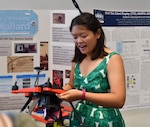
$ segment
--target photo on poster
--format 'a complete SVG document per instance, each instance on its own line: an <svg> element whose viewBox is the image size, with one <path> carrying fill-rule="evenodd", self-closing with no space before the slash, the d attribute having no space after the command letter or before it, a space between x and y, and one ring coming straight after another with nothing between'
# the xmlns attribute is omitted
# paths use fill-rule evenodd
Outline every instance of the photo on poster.
<svg viewBox="0 0 150 127"><path fill-rule="evenodd" d="M65 70L65 78L70 78L70 76L71 70Z"/></svg>
<svg viewBox="0 0 150 127"><path fill-rule="evenodd" d="M63 13L53 13L53 24L65 24L65 14Z"/></svg>
<svg viewBox="0 0 150 127"><path fill-rule="evenodd" d="M35 43L14 43L15 50L14 48L15 53L37 53L37 44Z"/></svg>
<svg viewBox="0 0 150 127"><path fill-rule="evenodd" d="M40 67L44 68L42 69L44 70L48 70L48 42L40 42Z"/></svg>
<svg viewBox="0 0 150 127"><path fill-rule="evenodd" d="M8 56L7 59L7 71L8 73L17 72L33 72L34 61L33 56Z"/></svg>
<svg viewBox="0 0 150 127"><path fill-rule="evenodd" d="M105 11L98 10L94 10L94 14L96 18L97 18L100 23L104 23L104 19Z"/></svg>
<svg viewBox="0 0 150 127"><path fill-rule="evenodd" d="M52 74L53 72L53 85L56 86L62 87L63 85L63 71L61 70L53 70Z"/></svg>

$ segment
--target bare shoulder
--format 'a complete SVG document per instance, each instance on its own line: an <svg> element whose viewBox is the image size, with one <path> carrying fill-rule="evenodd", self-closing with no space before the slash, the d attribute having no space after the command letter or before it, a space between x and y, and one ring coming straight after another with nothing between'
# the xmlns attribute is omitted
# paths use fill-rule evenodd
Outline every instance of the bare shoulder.
<svg viewBox="0 0 150 127"><path fill-rule="evenodd" d="M124 65L123 64L123 60L120 54L116 53L118 54L113 54L109 60L108 65L109 68L116 68L121 67L121 69Z"/></svg>
<svg viewBox="0 0 150 127"><path fill-rule="evenodd" d="M112 53L115 52L114 53L111 57L112 60L116 59L115 60L119 59L117 60L122 60L122 57L119 53L113 51L113 52L110 53Z"/></svg>

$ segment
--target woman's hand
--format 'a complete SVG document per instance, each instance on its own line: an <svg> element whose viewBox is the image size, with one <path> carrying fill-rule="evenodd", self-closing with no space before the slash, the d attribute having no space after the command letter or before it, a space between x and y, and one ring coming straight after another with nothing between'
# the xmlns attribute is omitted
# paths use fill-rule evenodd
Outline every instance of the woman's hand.
<svg viewBox="0 0 150 127"><path fill-rule="evenodd" d="M80 90L75 89L71 89L71 90L66 91L60 94L56 94L56 95L59 99L64 100L69 102L81 99L82 93L82 91Z"/></svg>

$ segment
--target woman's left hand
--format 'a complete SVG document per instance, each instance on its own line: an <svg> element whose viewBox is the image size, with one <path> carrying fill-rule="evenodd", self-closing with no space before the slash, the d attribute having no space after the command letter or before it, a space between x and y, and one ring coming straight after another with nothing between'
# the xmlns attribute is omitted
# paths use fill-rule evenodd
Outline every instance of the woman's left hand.
<svg viewBox="0 0 150 127"><path fill-rule="evenodd" d="M64 100L69 102L81 99L82 93L82 91L80 90L75 89L71 89L71 90L66 91L60 94L56 94L56 95L59 99Z"/></svg>

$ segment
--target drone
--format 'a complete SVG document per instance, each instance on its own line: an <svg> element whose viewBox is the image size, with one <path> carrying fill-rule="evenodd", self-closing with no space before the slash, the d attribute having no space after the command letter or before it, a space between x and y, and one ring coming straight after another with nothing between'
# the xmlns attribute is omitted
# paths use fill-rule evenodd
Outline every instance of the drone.
<svg viewBox="0 0 150 127"><path fill-rule="evenodd" d="M22 93L24 93L26 98L28 98L26 102L21 109L20 112L22 112L26 110L27 113L31 115L34 119L44 123L46 124L46 127L59 127L64 126L64 120L69 117L69 114L72 110L73 109L69 106L62 105L61 100L55 95L56 93L59 94L65 92L60 87L52 85L49 78L48 78L47 82L41 85L38 85L39 77L40 72L44 69L41 67L35 67L34 69L38 71L37 76L34 85L34 87L30 88L21 88L20 90L15 81L15 85L12 86L12 90L11 92L15 94ZM44 118L37 115L33 112L46 112L43 114L45 114Z"/></svg>

